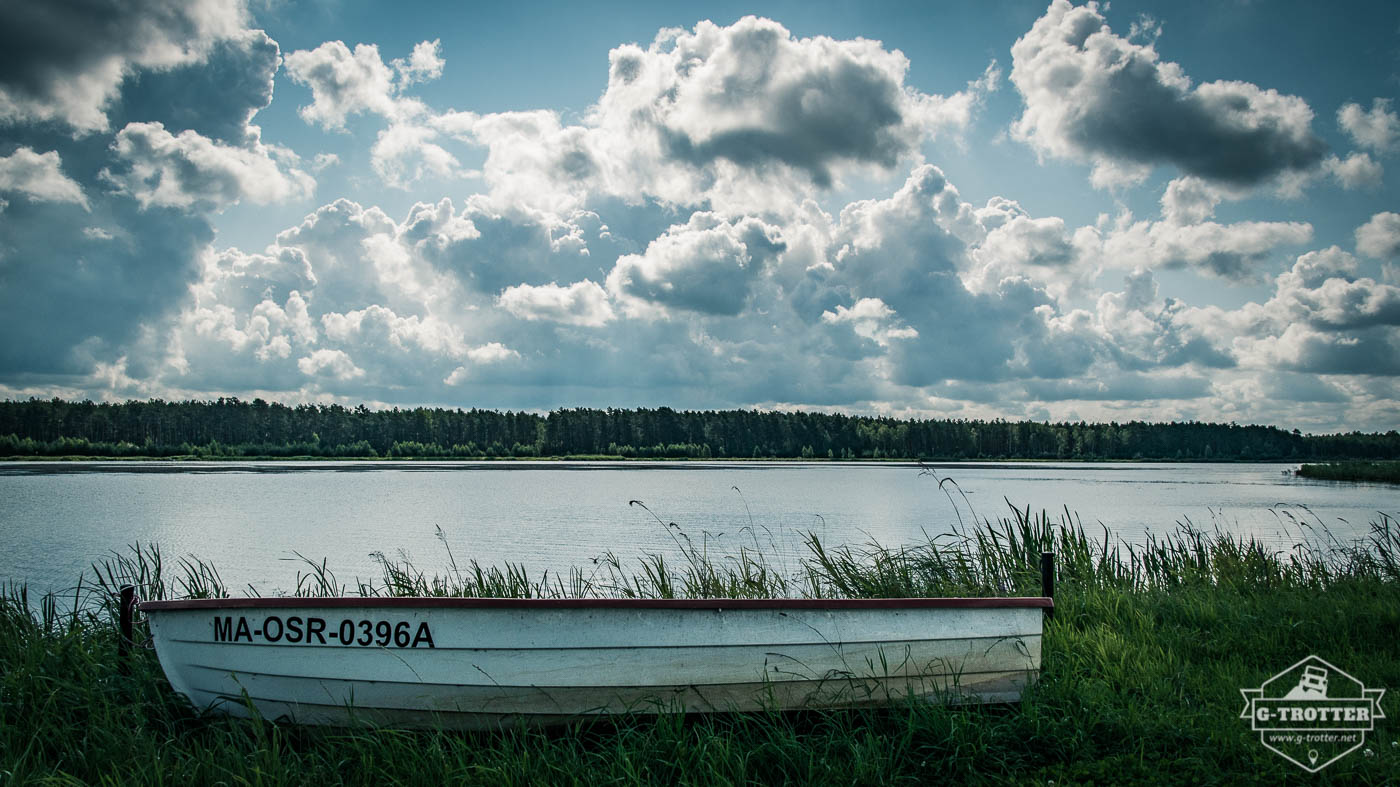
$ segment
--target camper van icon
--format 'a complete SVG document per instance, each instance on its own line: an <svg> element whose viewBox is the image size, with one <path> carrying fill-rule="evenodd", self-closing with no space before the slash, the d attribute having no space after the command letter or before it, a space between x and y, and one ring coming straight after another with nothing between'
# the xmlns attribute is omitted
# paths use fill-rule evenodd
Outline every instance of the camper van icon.
<svg viewBox="0 0 1400 787"><path fill-rule="evenodd" d="M1284 695L1284 699L1294 700L1325 699L1327 695L1328 669L1314 665L1308 665L1304 669L1301 677L1297 685Z"/></svg>

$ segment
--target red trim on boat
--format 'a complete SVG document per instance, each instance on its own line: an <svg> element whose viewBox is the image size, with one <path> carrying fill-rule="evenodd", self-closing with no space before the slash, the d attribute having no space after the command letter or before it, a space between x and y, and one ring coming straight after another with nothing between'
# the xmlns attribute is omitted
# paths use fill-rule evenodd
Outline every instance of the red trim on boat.
<svg viewBox="0 0 1400 787"><path fill-rule="evenodd" d="M415 597L272 597L268 598L234 598L145 601L138 606L143 611L314 608L398 608L457 609L461 608L512 609L595 608L602 609L861 609L984 608L1054 608L1053 599L1046 597L824 599L692 599L560 598L533 599L511 598Z"/></svg>

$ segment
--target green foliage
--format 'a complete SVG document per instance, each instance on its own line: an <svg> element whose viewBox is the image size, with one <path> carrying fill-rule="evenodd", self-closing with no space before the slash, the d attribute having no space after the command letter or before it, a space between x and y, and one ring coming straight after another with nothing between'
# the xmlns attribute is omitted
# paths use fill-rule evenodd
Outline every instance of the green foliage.
<svg viewBox="0 0 1400 787"><path fill-rule="evenodd" d="M1219 460L1400 459L1400 433L1305 435L1272 427L1201 423L1051 423L967 420L906 420L804 412L680 411L669 409L559 409L545 415L479 410L346 408L340 405L297 405L222 398L213 401L101 403L35 399L0 402L0 456L33 457L54 456L242 458L251 457L320 457L471 458L601 456L629 458L678 458L1005 459Z"/></svg>

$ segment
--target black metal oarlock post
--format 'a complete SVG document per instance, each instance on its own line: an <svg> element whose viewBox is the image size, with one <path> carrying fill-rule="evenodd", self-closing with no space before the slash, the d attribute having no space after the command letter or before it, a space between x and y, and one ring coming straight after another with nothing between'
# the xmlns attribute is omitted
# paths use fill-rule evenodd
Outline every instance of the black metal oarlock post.
<svg viewBox="0 0 1400 787"><path fill-rule="evenodd" d="M1041 574L1042 596L1053 600L1055 579L1055 553L1046 551L1041 554L1040 570ZM1045 608L1045 617L1050 620L1054 615L1054 606Z"/></svg>
<svg viewBox="0 0 1400 787"><path fill-rule="evenodd" d="M130 672L131 651L133 644L133 620L136 601L135 587L131 585L124 585L120 588L119 605L119 625L120 633L118 645L118 658L119 668L124 675Z"/></svg>

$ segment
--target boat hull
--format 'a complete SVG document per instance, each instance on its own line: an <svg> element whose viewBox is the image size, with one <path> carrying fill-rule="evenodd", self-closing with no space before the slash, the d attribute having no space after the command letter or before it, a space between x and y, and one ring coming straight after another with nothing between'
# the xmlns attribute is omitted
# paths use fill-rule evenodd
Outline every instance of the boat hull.
<svg viewBox="0 0 1400 787"><path fill-rule="evenodd" d="M945 702L1013 701L1034 678L1040 666L1043 605L935 604L931 602L1018 602L1046 600L925 599L848 602L717 601L693 602L388 599L255 599L200 602L148 602L145 606L160 661L174 688L199 707L308 724L370 724L472 728L521 723L551 723L604 714L848 707L887 703L909 697Z"/></svg>

